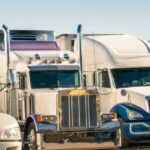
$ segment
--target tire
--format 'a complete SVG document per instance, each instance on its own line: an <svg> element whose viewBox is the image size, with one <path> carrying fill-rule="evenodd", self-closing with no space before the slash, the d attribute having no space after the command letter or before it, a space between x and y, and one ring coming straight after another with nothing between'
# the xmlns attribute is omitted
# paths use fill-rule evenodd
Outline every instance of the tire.
<svg viewBox="0 0 150 150"><path fill-rule="evenodd" d="M35 127L33 122L31 122L28 127L27 132L25 138L25 142L27 143L25 147L26 150L37 150L37 140Z"/></svg>
<svg viewBox="0 0 150 150"><path fill-rule="evenodd" d="M119 142L118 147L122 148L126 148L129 144L128 140L126 138L125 133L123 127L123 121L120 117L119 121L120 123L119 136Z"/></svg>

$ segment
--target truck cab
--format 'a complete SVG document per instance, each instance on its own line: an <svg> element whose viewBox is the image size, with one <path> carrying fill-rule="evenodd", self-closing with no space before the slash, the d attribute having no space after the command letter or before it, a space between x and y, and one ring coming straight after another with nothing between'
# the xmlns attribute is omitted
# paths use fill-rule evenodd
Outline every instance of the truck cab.
<svg viewBox="0 0 150 150"><path fill-rule="evenodd" d="M145 140L149 140L150 136L149 132L150 124L150 100L150 91L149 93L150 85L150 48L148 42L135 36L123 34L86 34L82 36L83 44L83 53L82 51L83 59L83 65L84 75L86 82L87 87L94 87L99 90L101 101L101 108L102 112L112 111L116 113L120 121L121 125L121 136L122 146L127 146L131 142L139 141L144 142ZM65 34L57 37L57 39L59 46L64 48L73 47L69 49L71 49L77 53L77 39L76 35Z"/></svg>
<svg viewBox="0 0 150 150"><path fill-rule="evenodd" d="M5 87L5 83L11 83L1 93L0 98L5 97L2 104L8 104L0 109L14 116L18 121L18 122L23 129L24 135L24 145L25 149L33 150L42 149L71 149L76 148L76 149L100 147L103 140L105 146L114 147L118 142L118 136L119 122L115 118L114 113L108 113L101 115L99 92L95 89L84 89L81 85L81 75L78 55L72 52L60 49L54 37L54 31L36 30L10 30L8 34L7 29L5 32L0 34L1 39L0 56L1 64L0 77L1 87Z"/></svg>

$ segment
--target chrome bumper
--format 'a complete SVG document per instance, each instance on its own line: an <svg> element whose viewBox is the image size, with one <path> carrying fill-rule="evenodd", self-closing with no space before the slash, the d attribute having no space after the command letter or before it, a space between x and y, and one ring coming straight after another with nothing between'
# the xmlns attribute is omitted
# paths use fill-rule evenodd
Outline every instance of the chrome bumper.
<svg viewBox="0 0 150 150"><path fill-rule="evenodd" d="M120 128L120 124L119 121L114 121L110 122L105 122L101 124L101 130L104 131L105 131L105 130L109 132L110 131L114 131L119 129Z"/></svg>

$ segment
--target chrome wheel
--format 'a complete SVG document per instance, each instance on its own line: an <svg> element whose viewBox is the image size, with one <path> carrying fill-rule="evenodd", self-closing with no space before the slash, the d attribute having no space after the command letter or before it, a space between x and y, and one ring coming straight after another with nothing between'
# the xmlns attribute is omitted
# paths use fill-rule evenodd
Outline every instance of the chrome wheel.
<svg viewBox="0 0 150 150"><path fill-rule="evenodd" d="M36 133L35 128L33 123L31 123L28 128L27 135L27 149L30 150L37 150L37 149L36 142L37 144Z"/></svg>

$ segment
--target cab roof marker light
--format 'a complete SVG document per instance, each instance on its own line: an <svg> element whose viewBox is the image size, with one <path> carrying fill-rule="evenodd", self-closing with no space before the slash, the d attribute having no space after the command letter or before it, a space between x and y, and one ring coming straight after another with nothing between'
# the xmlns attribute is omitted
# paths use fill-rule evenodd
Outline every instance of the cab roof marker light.
<svg viewBox="0 0 150 150"><path fill-rule="evenodd" d="M51 60L49 62L51 65L51 63L55 63L55 59Z"/></svg>
<svg viewBox="0 0 150 150"><path fill-rule="evenodd" d="M44 61L43 59L43 64L48 64L48 60L46 58Z"/></svg>
<svg viewBox="0 0 150 150"><path fill-rule="evenodd" d="M32 64L33 58L31 56L27 62L28 64Z"/></svg>
<svg viewBox="0 0 150 150"><path fill-rule="evenodd" d="M76 60L74 59L70 59L69 62L71 64L76 62Z"/></svg>
<svg viewBox="0 0 150 150"><path fill-rule="evenodd" d="M55 63L62 63L62 58L61 57L57 57L55 61L57 62Z"/></svg>

